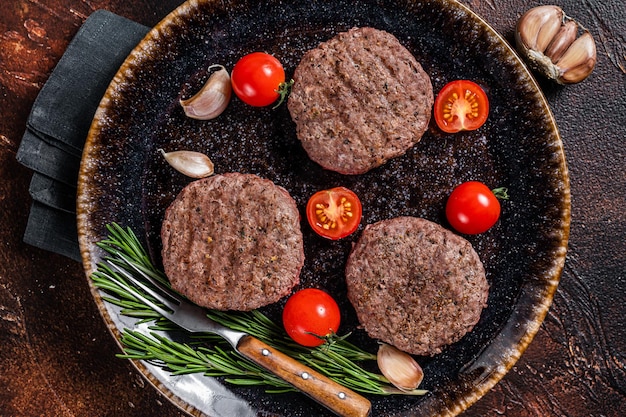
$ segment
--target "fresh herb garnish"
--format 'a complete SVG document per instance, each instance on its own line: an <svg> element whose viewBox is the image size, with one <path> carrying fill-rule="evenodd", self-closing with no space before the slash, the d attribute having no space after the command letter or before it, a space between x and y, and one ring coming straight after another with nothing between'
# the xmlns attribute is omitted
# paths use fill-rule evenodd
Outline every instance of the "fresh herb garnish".
<svg viewBox="0 0 626 417"><path fill-rule="evenodd" d="M237 385L262 385L271 393L285 392L295 390L284 381L242 357L224 340L219 336L208 333L197 334L186 337L186 344L176 341L169 337L173 332L184 331L134 297L129 289L133 286L102 261L91 276L95 286L104 292L102 299L121 308L120 313L137 319L137 324L150 322L148 334L138 330L123 329L121 337L124 353L118 356L122 358L146 361L169 370L174 374L202 373L208 376L223 377L226 382ZM348 335L342 336L332 335L319 347L307 348L294 343L283 330L258 310L247 312L225 312L207 309L207 315L215 321L234 330L245 331L290 356L315 369L344 386L363 393L383 395L399 394L404 395L424 395L426 390L401 391L394 387L384 376L365 370L357 362L376 360L376 355L367 352L347 341ZM153 265L146 251L130 228L125 229L115 223L107 225L109 237L96 244L107 253L105 258L134 274L133 265L164 284L169 285L164 273Z"/></svg>

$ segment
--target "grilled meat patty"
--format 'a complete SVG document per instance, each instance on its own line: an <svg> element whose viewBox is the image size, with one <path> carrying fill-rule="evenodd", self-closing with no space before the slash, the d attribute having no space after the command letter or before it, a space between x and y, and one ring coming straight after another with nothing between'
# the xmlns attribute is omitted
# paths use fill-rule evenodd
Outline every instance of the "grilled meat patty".
<svg viewBox="0 0 626 417"><path fill-rule="evenodd" d="M295 83L288 99L288 108L296 126L298 138L311 159L327 169L346 174L361 174L383 164L391 158L402 155L420 140L429 123L433 101L433 92L430 79L411 53L392 35L384 31L367 27L354 29L341 33L306 53L294 72Z"/></svg>
<svg viewBox="0 0 626 417"><path fill-rule="evenodd" d="M272 303L289 294L294 286L299 283L299 274L304 262L303 240L299 220L299 213L295 202L285 189L269 181L250 174L228 173L195 181L186 186L167 209L161 231L163 245L162 254L164 269L174 288L197 304L211 309L248 311Z"/></svg>
<svg viewBox="0 0 626 417"><path fill-rule="evenodd" d="M481 261L468 241L433 222L415 217L397 217L367 226L349 256L346 268L346 279L349 299L356 310L360 323L371 337L393 345L402 350L417 355L434 355L441 352L443 347L459 340L476 325L487 302L489 288Z"/></svg>

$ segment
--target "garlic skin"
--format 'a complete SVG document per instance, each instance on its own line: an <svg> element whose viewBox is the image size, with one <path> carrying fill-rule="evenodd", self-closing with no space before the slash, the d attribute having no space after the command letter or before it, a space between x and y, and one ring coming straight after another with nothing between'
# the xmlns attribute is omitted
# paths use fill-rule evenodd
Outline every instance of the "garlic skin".
<svg viewBox="0 0 626 417"><path fill-rule="evenodd" d="M185 113L188 117L200 120L208 120L213 119L220 115L226 108L230 100L232 93L232 87L229 73L222 65L210 65L209 70L220 68L211 75L201 90L190 98L185 100L180 100L180 103Z"/></svg>
<svg viewBox="0 0 626 417"><path fill-rule="evenodd" d="M377 360L378 366L382 374L388 379L390 383L403 392L409 392L415 390L419 385L423 378L423 370L415 360L408 354L390 345L381 342L379 348L377 355Z"/></svg>
<svg viewBox="0 0 626 417"><path fill-rule="evenodd" d="M570 84L580 82L590 75L596 63L596 46L590 32L573 19L567 16L560 7L552 5L545 5L530 9L518 20L515 33L516 45L518 50L532 68L548 78L560 84ZM577 36L580 29L581 35Z"/></svg>
<svg viewBox="0 0 626 417"><path fill-rule="evenodd" d="M180 151L166 152L162 149L159 150L167 162L175 169L179 172L191 178L202 178L210 176L214 173L214 165L210 159L203 153L191 151Z"/></svg>

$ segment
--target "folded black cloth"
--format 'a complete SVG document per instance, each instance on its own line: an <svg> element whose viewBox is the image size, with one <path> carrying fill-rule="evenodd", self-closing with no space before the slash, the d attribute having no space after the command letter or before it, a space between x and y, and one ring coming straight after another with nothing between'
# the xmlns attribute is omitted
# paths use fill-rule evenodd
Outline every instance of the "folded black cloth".
<svg viewBox="0 0 626 417"><path fill-rule="evenodd" d="M83 146L96 109L110 82L127 56L145 35L149 28L104 10L98 10L88 17L71 42L36 99L27 122L27 127L17 154L17 160L34 172L29 191L33 201L24 237L25 242L34 246L61 254L80 262L75 210L76 187Z"/></svg>

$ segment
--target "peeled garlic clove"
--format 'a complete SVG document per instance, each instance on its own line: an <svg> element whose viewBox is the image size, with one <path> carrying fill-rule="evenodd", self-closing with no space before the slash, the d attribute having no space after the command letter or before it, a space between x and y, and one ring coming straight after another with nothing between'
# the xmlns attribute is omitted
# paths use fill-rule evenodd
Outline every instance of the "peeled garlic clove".
<svg viewBox="0 0 626 417"><path fill-rule="evenodd" d="M200 91L187 100L180 100L180 103L188 117L201 120L210 120L220 115L226 108L230 100L232 94L232 90L230 76L227 70L222 65L212 65L209 69L219 68L220 69L212 74Z"/></svg>
<svg viewBox="0 0 626 417"><path fill-rule="evenodd" d="M400 390L406 392L414 390L419 386L423 378L423 370L415 360L408 354L388 344L381 343L377 355L377 360L378 366L381 372L389 381L393 385Z"/></svg>
<svg viewBox="0 0 626 417"><path fill-rule="evenodd" d="M210 159L203 153L191 151L180 151L166 152L162 149L159 149L166 161L175 169L179 172L187 176L194 178L202 178L210 176L214 173L214 165Z"/></svg>
<svg viewBox="0 0 626 417"><path fill-rule="evenodd" d="M586 78L593 70L596 60L596 54L595 43L591 34L573 19L569 17L557 6L540 6L529 10L518 21L515 34L517 48L530 67L550 79L562 84L576 83ZM582 35L578 36L580 30Z"/></svg>

